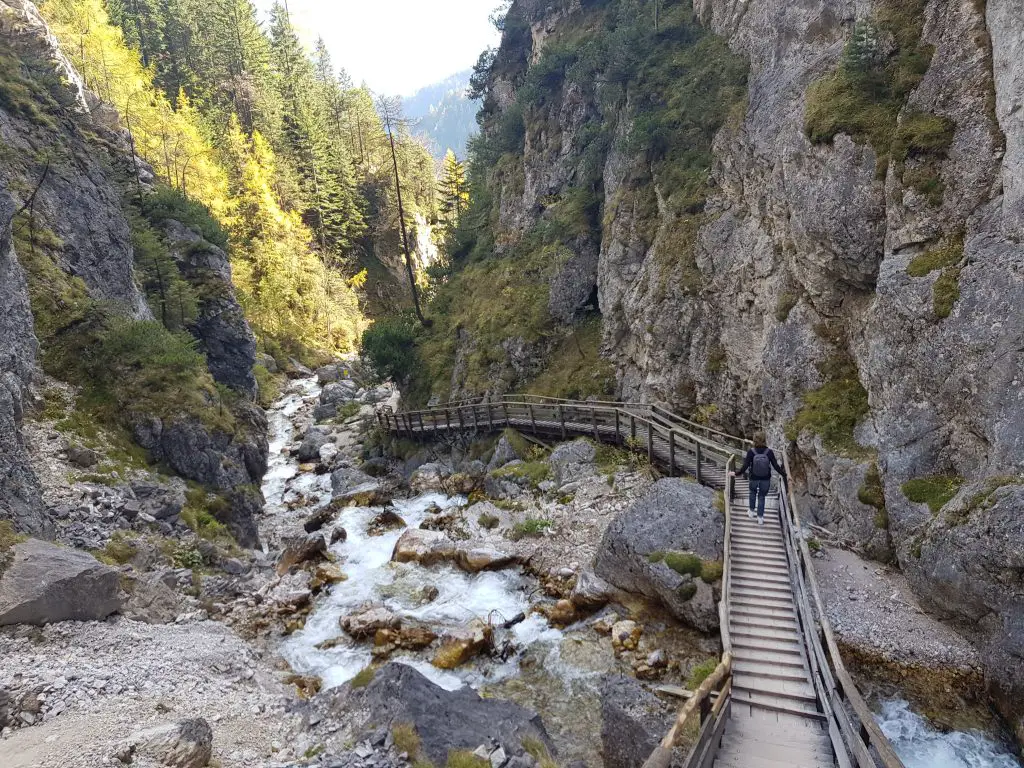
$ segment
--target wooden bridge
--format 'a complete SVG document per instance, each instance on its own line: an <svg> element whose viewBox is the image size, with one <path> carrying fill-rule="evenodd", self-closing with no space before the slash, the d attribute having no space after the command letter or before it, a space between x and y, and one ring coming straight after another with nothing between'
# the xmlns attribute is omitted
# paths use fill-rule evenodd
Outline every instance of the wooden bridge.
<svg viewBox="0 0 1024 768"><path fill-rule="evenodd" d="M824 609L792 490L772 489L763 526L747 516L747 482L729 475L751 443L680 417L654 405L611 402L580 402L528 396L507 396L499 400L452 403L420 411L378 410L378 422L386 432L415 439L499 431L509 427L538 437L561 439L584 436L644 453L667 476L688 475L713 488L722 489L727 499L723 575L719 608L724 653L720 664L682 708L674 725L645 764L645 768L668 768L686 733L697 733L682 764L686 768L809 768L902 768L902 763L884 736L845 668Z"/></svg>

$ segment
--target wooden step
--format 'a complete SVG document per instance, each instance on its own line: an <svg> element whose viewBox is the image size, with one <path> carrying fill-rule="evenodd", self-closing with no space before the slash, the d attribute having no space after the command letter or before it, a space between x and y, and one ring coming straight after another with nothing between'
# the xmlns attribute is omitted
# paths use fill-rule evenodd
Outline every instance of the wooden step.
<svg viewBox="0 0 1024 768"><path fill-rule="evenodd" d="M797 616L794 610L783 607L759 606L753 606L736 602L731 600L729 612L730 617L754 619L782 619L791 621L796 625Z"/></svg>
<svg viewBox="0 0 1024 768"><path fill-rule="evenodd" d="M795 649L779 650L768 650L749 648L745 646L734 645L732 651L734 659L738 660L742 659L766 662L792 668L806 669L803 653Z"/></svg>
<svg viewBox="0 0 1024 768"><path fill-rule="evenodd" d="M735 550L730 552L730 562L733 567L767 573L788 578L790 573L788 563L780 561L769 561L755 554Z"/></svg>
<svg viewBox="0 0 1024 768"><path fill-rule="evenodd" d="M752 742L773 743L831 749L827 728L814 720L796 716L773 717L758 711L754 716L731 718L724 733L731 738L740 738Z"/></svg>
<svg viewBox="0 0 1024 768"><path fill-rule="evenodd" d="M773 535L767 531L740 530L734 528L731 534L731 541L737 541L741 540L746 541L761 542L785 549L785 543L783 538L779 535Z"/></svg>
<svg viewBox="0 0 1024 768"><path fill-rule="evenodd" d="M785 666L772 662L744 658L734 660L733 671L734 675L751 676L773 680L805 683L809 682L808 674L802 665L795 666Z"/></svg>
<svg viewBox="0 0 1024 768"><path fill-rule="evenodd" d="M747 759L752 756L759 760L767 760L776 761L781 764L795 766L804 765L819 766L832 764L833 757L831 749L793 744L786 745L758 742L756 750L752 750L749 742L725 736L715 757L727 763L735 757Z"/></svg>
<svg viewBox="0 0 1024 768"><path fill-rule="evenodd" d="M784 607L793 606L793 597L789 594L785 595L774 593L767 593L760 590L742 587L731 586L729 597L737 599L751 599L768 604L780 605Z"/></svg>
<svg viewBox="0 0 1024 768"><path fill-rule="evenodd" d="M732 630L732 635L737 639L748 639L752 641L765 640L784 642L792 642L797 648L801 647L800 637L795 627L785 629L752 627L740 625L736 625Z"/></svg>
<svg viewBox="0 0 1024 768"><path fill-rule="evenodd" d="M762 637L742 632L734 633L731 639L734 648L748 650L755 653L770 652L792 654L803 654L802 645L798 642Z"/></svg>
<svg viewBox="0 0 1024 768"><path fill-rule="evenodd" d="M764 591L773 594L780 594L790 596L793 594L792 589L788 582L774 582L764 579L740 576L733 573L730 583L734 587L754 589L760 591Z"/></svg>
<svg viewBox="0 0 1024 768"><path fill-rule="evenodd" d="M784 550L752 542L732 540L730 554L734 556L744 556L753 561L788 568L788 562Z"/></svg>
<svg viewBox="0 0 1024 768"><path fill-rule="evenodd" d="M745 750L725 751L719 750L715 757L714 765L719 768L820 768L824 765L831 765L831 763L822 763L818 755L809 753L797 759L792 759L788 757L776 759L759 754L755 755L748 754Z"/></svg>
<svg viewBox="0 0 1024 768"><path fill-rule="evenodd" d="M746 561L737 562L731 559L731 573L733 577L749 578L754 577L789 585L790 581L788 570L769 566L759 566Z"/></svg>
<svg viewBox="0 0 1024 768"><path fill-rule="evenodd" d="M730 628L739 631L755 634L762 629L768 629L793 633L798 633L798 626L793 618L772 618L750 617L731 615L729 619Z"/></svg>
<svg viewBox="0 0 1024 768"><path fill-rule="evenodd" d="M734 730L727 727L721 742L720 751L724 753L734 752L740 749L746 749L756 754L775 755L792 759L802 755L812 755L819 759L831 760L834 756L831 744L825 735L815 738L802 738L800 733L782 729L774 732L770 737L754 738L752 734Z"/></svg>
<svg viewBox="0 0 1024 768"><path fill-rule="evenodd" d="M772 697L784 699L788 702L805 702L816 706L817 698L810 681L782 680L751 673L744 672L733 675L733 700L749 701L766 697Z"/></svg>
<svg viewBox="0 0 1024 768"><path fill-rule="evenodd" d="M774 611L781 612L777 615L787 615L796 618L796 613L795 608L791 605L780 604L775 602L767 602L759 600L756 597L750 598L739 596L730 596L730 610L737 609L743 611L747 611L770 612Z"/></svg>

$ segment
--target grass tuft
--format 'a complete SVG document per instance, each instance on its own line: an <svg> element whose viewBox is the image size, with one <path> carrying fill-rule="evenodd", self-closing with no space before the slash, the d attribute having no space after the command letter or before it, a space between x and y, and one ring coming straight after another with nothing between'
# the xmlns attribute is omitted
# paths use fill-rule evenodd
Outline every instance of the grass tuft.
<svg viewBox="0 0 1024 768"><path fill-rule="evenodd" d="M718 666L719 662L718 658L710 658L697 665L691 670L687 683L687 688L692 691L696 690L715 670Z"/></svg>
<svg viewBox="0 0 1024 768"><path fill-rule="evenodd" d="M508 533L508 536L511 540L516 541L529 537L540 537L552 526L551 520L531 518L519 523L515 524Z"/></svg>
<svg viewBox="0 0 1024 768"><path fill-rule="evenodd" d="M365 668L355 675L350 682L350 687L354 689L363 688L369 685L374 680L376 672L376 668L372 665Z"/></svg>
<svg viewBox="0 0 1024 768"><path fill-rule="evenodd" d="M951 475L935 475L931 476L912 479L902 485L901 489L905 497L912 502L927 504L933 514L938 514L942 507L956 495L964 482L963 477Z"/></svg>
<svg viewBox="0 0 1024 768"><path fill-rule="evenodd" d="M854 431L857 425L870 411L867 392L861 383L855 362L848 353L838 353L819 365L819 370L826 382L819 388L803 395L803 404L792 421L786 426L787 439L796 440L800 433L806 430L820 436L827 450L846 456L857 457L864 456L867 451L854 440Z"/></svg>

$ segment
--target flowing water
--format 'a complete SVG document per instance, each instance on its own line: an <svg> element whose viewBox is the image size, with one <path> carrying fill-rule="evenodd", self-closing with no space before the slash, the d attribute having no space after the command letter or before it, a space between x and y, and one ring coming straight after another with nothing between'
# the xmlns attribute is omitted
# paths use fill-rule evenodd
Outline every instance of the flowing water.
<svg viewBox="0 0 1024 768"><path fill-rule="evenodd" d="M923 717L912 711L908 702L899 699L883 702L881 713L877 718L883 732L892 742L895 749L907 768L1020 768L1021 764L1008 750L981 732L942 732L936 729Z"/></svg>

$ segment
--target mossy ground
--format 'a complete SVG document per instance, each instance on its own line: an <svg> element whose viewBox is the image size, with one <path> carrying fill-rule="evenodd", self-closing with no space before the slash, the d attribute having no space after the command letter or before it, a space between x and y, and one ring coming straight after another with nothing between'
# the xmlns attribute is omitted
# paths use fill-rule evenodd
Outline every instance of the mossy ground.
<svg viewBox="0 0 1024 768"><path fill-rule="evenodd" d="M848 353L838 352L818 366L824 381L823 386L804 394L802 405L794 418L786 427L786 437L794 441L804 429L820 436L826 448L839 454L856 458L870 457L870 451L859 445L854 438L855 427L870 411L868 395L861 382L855 362Z"/></svg>

